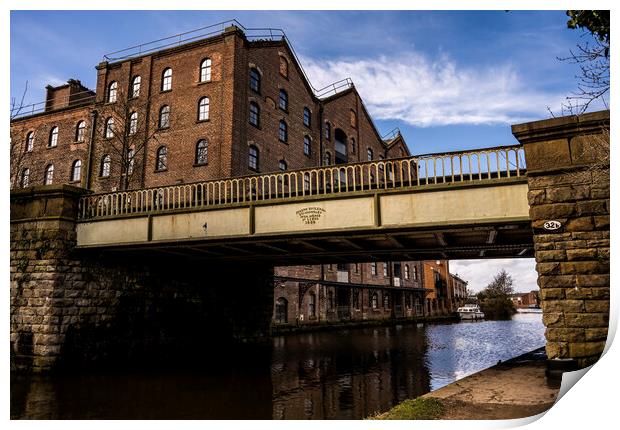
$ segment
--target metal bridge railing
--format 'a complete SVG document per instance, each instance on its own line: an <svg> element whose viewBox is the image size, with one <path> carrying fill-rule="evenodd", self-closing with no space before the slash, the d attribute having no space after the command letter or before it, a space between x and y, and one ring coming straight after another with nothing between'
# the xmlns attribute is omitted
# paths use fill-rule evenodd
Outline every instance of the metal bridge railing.
<svg viewBox="0 0 620 430"><path fill-rule="evenodd" d="M425 155L406 158L337 165L202 182L84 196L80 199L78 219L83 220L184 209L213 207L220 205L323 195L332 195L373 190L392 189L447 183L481 181L522 176L526 173L523 148L519 145L478 150Z"/></svg>

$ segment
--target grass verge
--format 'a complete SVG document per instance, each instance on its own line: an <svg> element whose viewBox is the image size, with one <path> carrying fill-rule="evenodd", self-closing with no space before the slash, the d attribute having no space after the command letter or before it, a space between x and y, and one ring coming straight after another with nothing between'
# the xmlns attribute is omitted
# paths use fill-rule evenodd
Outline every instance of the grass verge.
<svg viewBox="0 0 620 430"><path fill-rule="evenodd" d="M429 420L440 419L444 412L444 407L440 401L431 397L424 398L419 396L419 398L406 400L384 413L371 418L373 419L390 420Z"/></svg>

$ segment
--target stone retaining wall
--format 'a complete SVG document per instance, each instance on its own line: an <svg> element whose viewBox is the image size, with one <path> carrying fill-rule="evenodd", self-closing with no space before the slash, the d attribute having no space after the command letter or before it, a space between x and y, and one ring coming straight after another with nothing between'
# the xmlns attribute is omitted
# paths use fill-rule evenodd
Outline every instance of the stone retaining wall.
<svg viewBox="0 0 620 430"><path fill-rule="evenodd" d="M595 362L603 351L606 342L609 318L610 278L610 234L609 129L609 111L574 117L566 117L513 126L513 134L524 144L528 173L528 197L534 235L535 253L547 341L546 351L549 359L575 359L581 368ZM544 227L547 221L558 221L561 227L554 230Z"/></svg>

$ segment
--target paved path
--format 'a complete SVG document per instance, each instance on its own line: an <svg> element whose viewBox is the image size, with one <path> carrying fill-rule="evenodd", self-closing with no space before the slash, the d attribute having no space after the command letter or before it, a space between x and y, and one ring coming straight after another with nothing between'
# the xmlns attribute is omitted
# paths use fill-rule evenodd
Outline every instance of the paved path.
<svg viewBox="0 0 620 430"><path fill-rule="evenodd" d="M548 410L554 403L559 391L559 384L555 387L548 384L545 376L546 364L544 351L537 350L462 379L437 390L426 394L422 398L433 398L439 401L443 406L444 412L439 419L450 419L454 420L463 419L481 420L488 419L511 419L532 416Z"/></svg>

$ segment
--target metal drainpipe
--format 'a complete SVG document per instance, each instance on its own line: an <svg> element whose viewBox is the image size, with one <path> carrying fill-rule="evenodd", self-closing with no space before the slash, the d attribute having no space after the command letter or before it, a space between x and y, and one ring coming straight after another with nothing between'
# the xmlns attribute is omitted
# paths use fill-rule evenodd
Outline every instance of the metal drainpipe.
<svg viewBox="0 0 620 430"><path fill-rule="evenodd" d="M98 112L95 108L91 112L91 126L89 142L88 151L88 164L86 173L85 184L87 189L91 189L92 165L93 150L95 133L96 133L96 124Z"/></svg>

